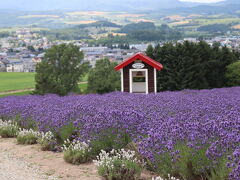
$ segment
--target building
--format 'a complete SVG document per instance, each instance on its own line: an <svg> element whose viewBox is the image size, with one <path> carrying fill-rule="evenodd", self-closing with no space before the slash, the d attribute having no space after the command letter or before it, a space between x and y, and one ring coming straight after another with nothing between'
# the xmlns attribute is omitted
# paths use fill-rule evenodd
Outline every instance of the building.
<svg viewBox="0 0 240 180"><path fill-rule="evenodd" d="M0 62L0 72L5 72L6 71L6 67L4 63L1 61Z"/></svg>
<svg viewBox="0 0 240 180"><path fill-rule="evenodd" d="M8 64L7 63L6 71L9 72L24 72L23 63L21 62L12 62Z"/></svg>
<svg viewBox="0 0 240 180"><path fill-rule="evenodd" d="M123 61L122 63L115 67L115 70L119 71L120 69L121 73L121 88L122 92L137 93L156 93L157 91L157 70L162 70L163 68L162 64L159 63L143 54L144 53L138 53Z"/></svg>
<svg viewBox="0 0 240 180"><path fill-rule="evenodd" d="M81 50L79 51L82 51L85 55L89 55L102 54L106 52L107 52L108 48L109 47L83 47L79 49Z"/></svg>

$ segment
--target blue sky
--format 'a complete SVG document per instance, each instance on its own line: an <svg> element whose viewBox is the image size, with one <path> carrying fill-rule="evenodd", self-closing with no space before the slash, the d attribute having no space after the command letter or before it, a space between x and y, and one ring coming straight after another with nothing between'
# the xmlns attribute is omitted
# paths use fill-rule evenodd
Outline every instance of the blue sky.
<svg viewBox="0 0 240 180"><path fill-rule="evenodd" d="M198 2L207 3L211 3L223 1L224 0L181 0L179 1L192 2Z"/></svg>

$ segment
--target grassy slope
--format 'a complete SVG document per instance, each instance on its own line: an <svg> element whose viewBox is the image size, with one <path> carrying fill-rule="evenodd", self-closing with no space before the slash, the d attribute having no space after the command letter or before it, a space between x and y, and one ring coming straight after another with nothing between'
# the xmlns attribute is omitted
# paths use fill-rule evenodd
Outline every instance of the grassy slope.
<svg viewBox="0 0 240 180"><path fill-rule="evenodd" d="M34 79L34 73L12 73L0 72L0 92L10 91L17 90L32 88L34 88L35 84Z"/></svg>

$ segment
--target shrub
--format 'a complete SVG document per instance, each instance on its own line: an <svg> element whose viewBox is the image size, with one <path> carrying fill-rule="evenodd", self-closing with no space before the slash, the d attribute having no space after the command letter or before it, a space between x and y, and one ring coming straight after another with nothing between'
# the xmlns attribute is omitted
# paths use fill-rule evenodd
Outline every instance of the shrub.
<svg viewBox="0 0 240 180"><path fill-rule="evenodd" d="M4 121L0 120L0 136L3 138L9 138L16 137L18 133L19 127L16 125L18 124L16 124L11 121Z"/></svg>
<svg viewBox="0 0 240 180"><path fill-rule="evenodd" d="M74 125L71 123L68 124L60 128L59 133L56 134L56 135L58 142L62 144L63 143L68 139L72 138L73 134L74 136L75 129Z"/></svg>
<svg viewBox="0 0 240 180"><path fill-rule="evenodd" d="M132 142L131 138L129 134L119 129L113 128L109 128L106 130L104 130L99 133L95 136L94 140L91 140L91 142L92 154L96 156L100 154L102 149L108 152L112 150L113 149L120 149L125 148L128 144Z"/></svg>
<svg viewBox="0 0 240 180"><path fill-rule="evenodd" d="M71 140L66 140L64 143L63 147L64 155L64 160L69 163L78 165L89 161L91 158L91 152L90 154L91 148L90 149L89 144L75 140L72 142L69 141Z"/></svg>
<svg viewBox="0 0 240 180"><path fill-rule="evenodd" d="M53 133L50 131L49 131L45 133L42 132L40 136L37 141L37 144L38 142L41 146L41 150L45 151L49 151L53 150L57 142L56 138L55 138Z"/></svg>
<svg viewBox="0 0 240 180"><path fill-rule="evenodd" d="M99 93L101 94L110 92L118 90L120 90L120 73L115 71L114 68L117 64L109 61L108 59L103 59L96 62L96 66L90 71L88 79L88 92L93 93Z"/></svg>
<svg viewBox="0 0 240 180"><path fill-rule="evenodd" d="M33 129L28 130L24 129L22 129L19 133L17 137L17 140L18 144L36 144L38 139L40 135L40 133L32 130Z"/></svg>
<svg viewBox="0 0 240 180"><path fill-rule="evenodd" d="M186 145L185 143L179 143L169 152L163 152L155 155L155 162L151 164L149 160L151 170L155 171L160 174L165 178L169 178L169 174L176 177L181 177L181 179L196 179L199 177L206 177L210 180L224 180L228 178L229 170L226 165L227 161L224 156L213 161L207 157L207 151L210 146L200 146L197 148L188 147L193 145L190 144Z"/></svg>
<svg viewBox="0 0 240 180"><path fill-rule="evenodd" d="M227 70L226 74L227 84L230 86L239 86L240 84L240 61L238 61L236 62L231 64L227 66Z"/></svg>
<svg viewBox="0 0 240 180"><path fill-rule="evenodd" d="M123 180L121 179L128 180L134 180L139 179L140 175L141 175L142 167L140 163L135 156L135 152L133 151L126 151L123 149L119 150L113 150L108 153L106 151L102 151L100 154L94 162L98 167L98 174L102 176L108 180Z"/></svg>

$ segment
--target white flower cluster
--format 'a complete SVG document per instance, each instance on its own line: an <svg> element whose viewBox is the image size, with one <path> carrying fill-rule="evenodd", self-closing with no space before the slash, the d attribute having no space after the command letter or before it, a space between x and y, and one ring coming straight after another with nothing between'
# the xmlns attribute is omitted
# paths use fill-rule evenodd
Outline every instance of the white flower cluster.
<svg viewBox="0 0 240 180"><path fill-rule="evenodd" d="M39 140L41 141L45 141L49 142L56 141L56 138L55 138L53 133L50 131L49 131L45 133L43 132L41 132Z"/></svg>
<svg viewBox="0 0 240 180"><path fill-rule="evenodd" d="M119 160L126 160L130 161L141 164L140 163L135 156L135 151L131 151L129 150L127 151L123 149L119 150L114 150L114 149L108 153L106 151L102 150L98 157L97 155L97 160L94 160L95 165L100 166L106 166L110 168L114 168L114 161ZM125 165L123 164L122 164L123 166Z"/></svg>
<svg viewBox="0 0 240 180"><path fill-rule="evenodd" d="M65 141L64 142L62 149L65 152L70 150L73 151L80 151L84 153L89 152L91 149L89 145L89 141L88 143L79 141L77 140L73 140L73 142L72 142L68 139Z"/></svg>
<svg viewBox="0 0 240 180"><path fill-rule="evenodd" d="M167 179L162 179L164 178L158 177L152 178L152 180L180 180L174 177L171 177L169 174Z"/></svg>
<svg viewBox="0 0 240 180"><path fill-rule="evenodd" d="M14 122L10 120L8 121L3 121L1 118L0 121L0 131L1 129L4 130L8 130L6 129L11 130L12 134L12 135L17 136L18 134L19 128L17 124L17 123Z"/></svg>
<svg viewBox="0 0 240 180"><path fill-rule="evenodd" d="M0 120L0 128L3 127L1 128L8 127L16 127L17 130L18 128L17 124L10 120L8 121L3 121L1 118Z"/></svg>
<svg viewBox="0 0 240 180"><path fill-rule="evenodd" d="M35 131L31 129L27 130L28 129L20 129L18 136L23 136L32 135L38 138L39 136L40 138L40 132Z"/></svg>

